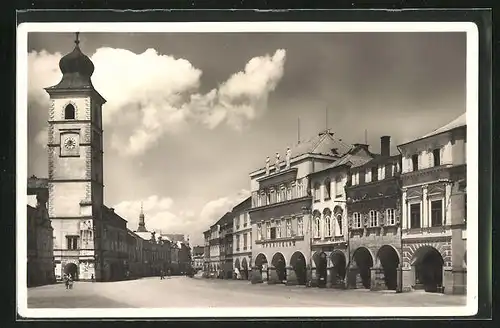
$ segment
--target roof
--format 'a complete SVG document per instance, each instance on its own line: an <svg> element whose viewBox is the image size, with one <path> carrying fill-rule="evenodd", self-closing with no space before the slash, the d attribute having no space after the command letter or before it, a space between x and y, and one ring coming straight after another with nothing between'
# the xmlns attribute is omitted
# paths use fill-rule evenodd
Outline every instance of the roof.
<svg viewBox="0 0 500 328"><path fill-rule="evenodd" d="M435 135L454 129L462 126L466 126L466 113L463 113L463 114L447 124L431 132L419 138L420 139L426 138Z"/></svg>
<svg viewBox="0 0 500 328"><path fill-rule="evenodd" d="M233 219L232 214L231 212L226 212L216 223L216 225L220 225L221 226L228 223L232 222Z"/></svg>
<svg viewBox="0 0 500 328"><path fill-rule="evenodd" d="M429 133L417 138L404 142L397 146L403 146L414 142L420 140L446 132L463 126L466 126L466 113L464 113L452 121L437 129L436 129Z"/></svg>
<svg viewBox="0 0 500 328"><path fill-rule="evenodd" d="M315 172L311 174L313 174L326 171L335 168L343 166L356 167L361 166L370 161L375 157L373 156L380 156L372 153L365 150L367 154L361 154L357 151L365 148L358 148L354 151L351 151L339 159L334 162L323 169Z"/></svg>
<svg viewBox="0 0 500 328"><path fill-rule="evenodd" d="M244 200L235 206L233 208L233 212L238 212L246 210L251 208L251 195Z"/></svg>
<svg viewBox="0 0 500 328"><path fill-rule="evenodd" d="M324 131L304 142L301 142L292 147L291 148L291 158L292 160L303 155L308 154L335 156L340 157L344 155L350 151L354 147L351 145L349 145L341 141L341 139L334 138L334 133ZM275 163L272 159L274 156L271 159L271 165L274 165ZM279 157L282 159L281 163L285 162L284 157ZM256 170L257 172L265 167L262 167ZM336 150L335 154L332 150Z"/></svg>
<svg viewBox="0 0 500 328"><path fill-rule="evenodd" d="M46 178L39 178L34 175L30 177L29 176L27 185L28 189L43 189L48 188L48 179Z"/></svg>
<svg viewBox="0 0 500 328"><path fill-rule="evenodd" d="M401 155L397 155L389 156L385 156L377 155L372 159L367 161L364 163L360 165L355 165L351 166L354 168L357 167L378 166L376 165L387 164L392 163L400 159Z"/></svg>

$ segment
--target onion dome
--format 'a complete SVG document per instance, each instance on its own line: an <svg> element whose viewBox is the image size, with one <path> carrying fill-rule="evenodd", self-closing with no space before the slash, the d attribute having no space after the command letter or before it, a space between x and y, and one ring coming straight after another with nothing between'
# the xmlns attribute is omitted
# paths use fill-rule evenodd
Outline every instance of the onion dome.
<svg viewBox="0 0 500 328"><path fill-rule="evenodd" d="M61 71L63 75L68 74L79 74L85 77L90 78L94 71L94 66L92 62L89 57L82 53L79 46L78 35L75 41L75 46L74 50L70 53L61 58L59 65Z"/></svg>
<svg viewBox="0 0 500 328"><path fill-rule="evenodd" d="M59 63L59 66L63 76L60 82L56 85L46 89L47 91L61 89L67 90L68 89L94 89L91 81L91 77L94 71L94 65L88 56L84 55L79 46L80 42L78 38L80 32L76 32L75 47L73 51L62 57Z"/></svg>

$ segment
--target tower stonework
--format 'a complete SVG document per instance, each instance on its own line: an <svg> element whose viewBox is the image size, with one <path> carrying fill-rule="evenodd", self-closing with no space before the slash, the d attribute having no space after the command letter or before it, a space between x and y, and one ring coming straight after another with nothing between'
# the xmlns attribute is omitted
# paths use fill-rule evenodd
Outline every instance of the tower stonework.
<svg viewBox="0 0 500 328"><path fill-rule="evenodd" d="M60 59L59 64L63 77L57 85L45 89L50 96L48 149L49 173L48 189L49 193L48 212L54 228L54 251L56 276L61 277L65 274L70 274L76 279L101 279L101 271L99 238L102 234L103 184L102 106L106 101L94 88L91 82L94 66L90 59L80 51L78 33L74 50Z"/></svg>

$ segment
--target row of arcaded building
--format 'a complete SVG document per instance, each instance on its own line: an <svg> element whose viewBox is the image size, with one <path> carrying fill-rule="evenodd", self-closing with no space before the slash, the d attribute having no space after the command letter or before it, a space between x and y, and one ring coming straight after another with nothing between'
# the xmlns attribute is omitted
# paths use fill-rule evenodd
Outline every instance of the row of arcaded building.
<svg viewBox="0 0 500 328"><path fill-rule="evenodd" d="M205 269L207 274L237 277L257 282L296 284L324 287L343 288L387 289L400 291L417 290L462 294L466 292L466 241L467 237L466 156L466 123L464 114L448 124L422 137L397 146L398 153L391 154L390 136L381 137L381 154L373 153L367 144L346 144L329 131L325 131L287 151L285 161L281 161L278 156L272 166L268 157L266 166L250 173L251 197L234 208L205 232ZM244 252L244 266L238 251Z"/></svg>

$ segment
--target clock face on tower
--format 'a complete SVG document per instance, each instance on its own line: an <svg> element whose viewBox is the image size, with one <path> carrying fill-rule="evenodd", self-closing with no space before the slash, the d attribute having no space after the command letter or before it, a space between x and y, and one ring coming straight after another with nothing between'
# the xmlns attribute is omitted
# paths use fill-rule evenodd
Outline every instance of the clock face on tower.
<svg viewBox="0 0 500 328"><path fill-rule="evenodd" d="M69 156L73 157L76 156L80 156L79 134L80 133L75 131L75 132L61 134L61 156Z"/></svg>
<svg viewBox="0 0 500 328"><path fill-rule="evenodd" d="M73 150L76 146L76 141L73 137L69 137L65 140L64 147L68 150Z"/></svg>

